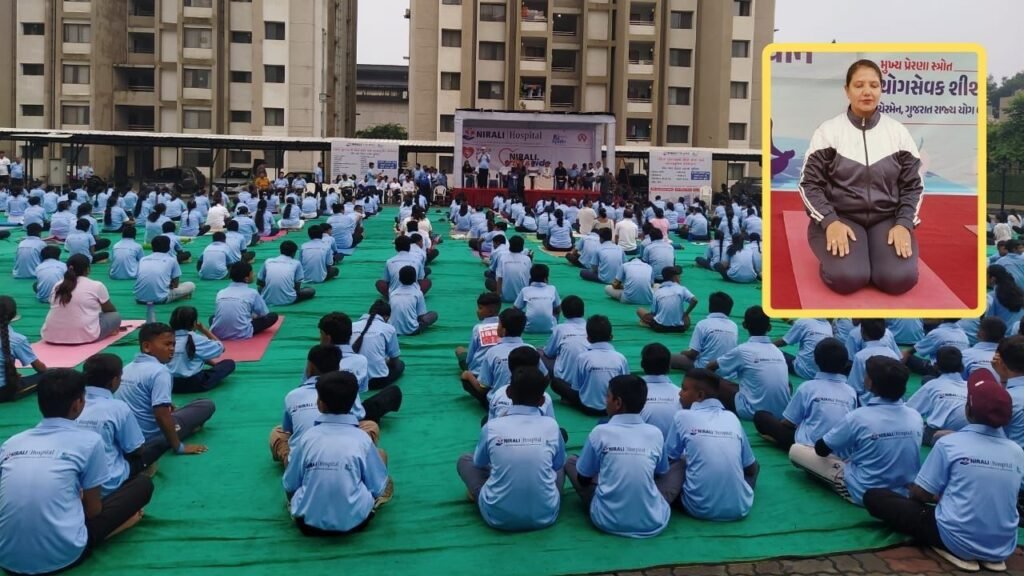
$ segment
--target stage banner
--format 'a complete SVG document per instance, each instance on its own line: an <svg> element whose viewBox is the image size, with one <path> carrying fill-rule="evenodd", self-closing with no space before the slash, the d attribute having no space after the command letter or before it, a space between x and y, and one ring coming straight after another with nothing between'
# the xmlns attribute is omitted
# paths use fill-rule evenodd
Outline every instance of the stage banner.
<svg viewBox="0 0 1024 576"><path fill-rule="evenodd" d="M649 176L648 188L650 197L657 195L667 195L673 197L680 195L694 196L700 193L702 187L710 186L712 170L712 155L710 151L695 150L681 148L677 149L652 149L650 153Z"/></svg>
<svg viewBox="0 0 1024 576"><path fill-rule="evenodd" d="M473 168L477 168L481 155L486 152L490 157L490 170L492 174L505 166L510 166L521 160L527 167L541 167L546 163L550 163L552 171L560 160L568 170L574 164L593 163L601 158L594 155L597 132L595 126L557 127L531 127L528 122L516 128L496 123L489 125L478 120L467 121L463 124L462 141L462 161L468 161Z"/></svg>
<svg viewBox="0 0 1024 576"><path fill-rule="evenodd" d="M922 161L921 172L926 193L973 195L977 193L978 156L977 125L979 119L977 57L971 53L869 53L779 52L772 55L772 87L771 104L772 134L772 190L797 190L806 150L816 128L823 122L845 111L849 103L844 90L846 69L855 61L864 58L874 61L882 70L882 93L879 110L907 127L919 149Z"/></svg>
<svg viewBox="0 0 1024 576"><path fill-rule="evenodd" d="M356 139L331 139L330 180L341 174L356 175L360 182L365 176L369 168L369 163L373 161L375 169L381 171L390 178L397 178L399 165L399 145L395 143L385 143L365 141Z"/></svg>

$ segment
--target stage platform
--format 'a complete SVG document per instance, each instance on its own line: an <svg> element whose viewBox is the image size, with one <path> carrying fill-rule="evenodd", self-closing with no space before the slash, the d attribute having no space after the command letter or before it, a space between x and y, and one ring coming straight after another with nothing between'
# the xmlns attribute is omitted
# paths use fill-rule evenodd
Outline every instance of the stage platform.
<svg viewBox="0 0 1024 576"><path fill-rule="evenodd" d="M525 192L526 201L532 205L542 198L547 199L553 197L566 202L573 199L579 200L586 199L597 200L601 194L597 191L580 189L572 190L528 189ZM455 188L448 192L456 197L462 193L466 198L472 206L491 206L495 195L499 193L506 196L507 190L503 188Z"/></svg>

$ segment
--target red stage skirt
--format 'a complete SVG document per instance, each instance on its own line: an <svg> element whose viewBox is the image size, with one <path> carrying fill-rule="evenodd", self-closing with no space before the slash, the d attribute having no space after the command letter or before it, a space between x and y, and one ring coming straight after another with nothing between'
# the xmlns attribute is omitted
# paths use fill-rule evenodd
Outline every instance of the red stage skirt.
<svg viewBox="0 0 1024 576"><path fill-rule="evenodd" d="M600 196L599 192L592 190L553 190L525 189L526 202L531 206L541 199L548 199L553 197L564 202L574 199L578 201L585 199L597 200ZM507 195L507 190L500 188L458 188L451 191L454 196L464 195L471 205L477 207L492 207L494 196L498 194Z"/></svg>

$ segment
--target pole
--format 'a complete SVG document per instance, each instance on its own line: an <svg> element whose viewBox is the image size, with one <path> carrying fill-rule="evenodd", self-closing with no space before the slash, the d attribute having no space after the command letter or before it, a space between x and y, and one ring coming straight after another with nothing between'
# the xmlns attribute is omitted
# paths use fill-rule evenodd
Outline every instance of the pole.
<svg viewBox="0 0 1024 576"><path fill-rule="evenodd" d="M1002 183L1001 188L1001 211L1005 211L1006 180L1007 169L1005 163L1001 168Z"/></svg>

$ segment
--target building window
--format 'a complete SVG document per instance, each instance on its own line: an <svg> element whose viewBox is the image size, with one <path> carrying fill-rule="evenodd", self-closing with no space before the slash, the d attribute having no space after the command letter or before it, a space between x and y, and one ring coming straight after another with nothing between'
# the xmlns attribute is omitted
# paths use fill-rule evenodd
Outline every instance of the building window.
<svg viewBox="0 0 1024 576"><path fill-rule="evenodd" d="M231 31L231 42L241 44L252 44L252 32L246 31Z"/></svg>
<svg viewBox="0 0 1024 576"><path fill-rule="evenodd" d="M463 1L459 0L442 0L442 5L461 5Z"/></svg>
<svg viewBox="0 0 1024 576"><path fill-rule="evenodd" d="M129 52L143 54L155 54L155 35L150 33L129 32Z"/></svg>
<svg viewBox="0 0 1024 576"><path fill-rule="evenodd" d="M65 64L63 67L63 78L62 80L64 84L89 84L90 80L90 68L86 65L73 65Z"/></svg>
<svg viewBox="0 0 1024 576"><path fill-rule="evenodd" d="M441 45L444 47L461 47L461 43L462 35L461 30L446 29L442 29L441 36Z"/></svg>
<svg viewBox="0 0 1024 576"><path fill-rule="evenodd" d="M251 152L247 151L230 151L229 156L229 163L234 164L242 164L247 165L251 164L252 160L252 156Z"/></svg>
<svg viewBox="0 0 1024 576"><path fill-rule="evenodd" d="M269 83L285 83L285 66L281 65L264 65L264 71L265 81Z"/></svg>
<svg viewBox="0 0 1024 576"><path fill-rule="evenodd" d="M195 69L185 68L183 72L184 88L210 89L210 70L206 69Z"/></svg>
<svg viewBox="0 0 1024 576"><path fill-rule="evenodd" d="M730 97L733 99L748 99L748 83L744 82L732 81L730 84Z"/></svg>
<svg viewBox="0 0 1024 576"><path fill-rule="evenodd" d="M230 71L230 81L234 83L252 83L252 73L249 71Z"/></svg>
<svg viewBox="0 0 1024 576"><path fill-rule="evenodd" d="M208 110L189 110L183 110L183 128L188 129L210 129L212 126L212 113Z"/></svg>
<svg viewBox="0 0 1024 576"><path fill-rule="evenodd" d="M669 65L675 67L691 67L692 57L692 49L677 49L673 48L669 50Z"/></svg>
<svg viewBox="0 0 1024 576"><path fill-rule="evenodd" d="M444 133L454 133L454 115L440 115L439 132Z"/></svg>
<svg viewBox="0 0 1024 576"><path fill-rule="evenodd" d="M22 24L23 30L23 35L39 35L41 36L45 34L45 27L43 23L34 23L26 22Z"/></svg>
<svg viewBox="0 0 1024 576"><path fill-rule="evenodd" d="M283 108L265 108L265 119L264 124L267 126L285 126L285 112Z"/></svg>
<svg viewBox="0 0 1024 576"><path fill-rule="evenodd" d="M732 181L739 180L745 176L745 169L746 165L741 163L731 163L727 165L727 180Z"/></svg>
<svg viewBox="0 0 1024 576"><path fill-rule="evenodd" d="M498 61L503 61L505 58L505 44L502 42L480 42L479 49L479 60Z"/></svg>
<svg viewBox="0 0 1024 576"><path fill-rule="evenodd" d="M61 116L63 124L80 125L88 125L90 118L90 110L88 105L62 105Z"/></svg>
<svg viewBox="0 0 1024 576"><path fill-rule="evenodd" d="M235 123L251 123L252 119L251 111L232 110L230 113L230 122Z"/></svg>
<svg viewBox="0 0 1024 576"><path fill-rule="evenodd" d="M693 23L694 11L671 11L671 22L670 24L672 29L693 29Z"/></svg>
<svg viewBox="0 0 1024 576"><path fill-rule="evenodd" d="M265 38L269 40L286 40L285 23L281 22L265 22Z"/></svg>
<svg viewBox="0 0 1024 576"><path fill-rule="evenodd" d="M668 87L668 105L675 105L686 106L690 105L691 92L691 88L687 87Z"/></svg>
<svg viewBox="0 0 1024 576"><path fill-rule="evenodd" d="M91 28L89 24L63 24L63 41L66 43L89 43L91 40Z"/></svg>
<svg viewBox="0 0 1024 576"><path fill-rule="evenodd" d="M483 99L504 99L504 82L496 81L480 81L478 84L478 98Z"/></svg>
<svg viewBox="0 0 1024 576"><path fill-rule="evenodd" d="M742 140L746 140L746 133L747 125L744 123L729 123L729 140L739 141Z"/></svg>
<svg viewBox="0 0 1024 576"><path fill-rule="evenodd" d="M744 17L751 16L751 0L734 0L734 15L737 16Z"/></svg>
<svg viewBox="0 0 1024 576"><path fill-rule="evenodd" d="M44 105L21 105L22 115L26 117L40 117L44 115Z"/></svg>
<svg viewBox="0 0 1024 576"><path fill-rule="evenodd" d="M681 125L668 125L667 130L666 139L667 143L680 144L684 144L689 142L689 126Z"/></svg>
<svg viewBox="0 0 1024 576"><path fill-rule="evenodd" d="M480 20L487 22L506 22L506 8L505 4L490 4L484 3L480 5Z"/></svg>
<svg viewBox="0 0 1024 576"><path fill-rule="evenodd" d="M44 64L34 64L22 63L22 74L25 76L40 76L44 75Z"/></svg>
<svg viewBox="0 0 1024 576"><path fill-rule="evenodd" d="M461 74L452 72L441 72L441 90L461 90Z"/></svg>
<svg viewBox="0 0 1024 576"><path fill-rule="evenodd" d="M184 48L212 49L212 30L204 28L184 28Z"/></svg>
<svg viewBox="0 0 1024 576"><path fill-rule="evenodd" d="M184 0L183 7L204 8L212 8L212 0Z"/></svg>
<svg viewBox="0 0 1024 576"><path fill-rule="evenodd" d="M749 58L750 43L749 41L741 40L734 40L732 43L732 57L739 58Z"/></svg>
<svg viewBox="0 0 1024 576"><path fill-rule="evenodd" d="M187 167L208 167L212 165L213 161L213 156L211 151L207 149L182 149L182 164Z"/></svg>

